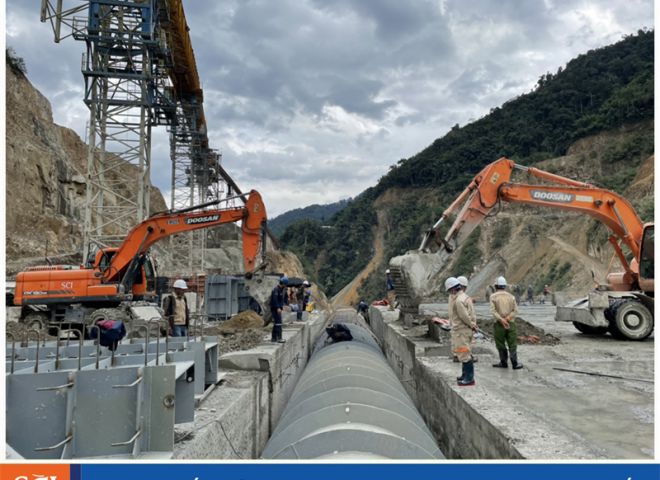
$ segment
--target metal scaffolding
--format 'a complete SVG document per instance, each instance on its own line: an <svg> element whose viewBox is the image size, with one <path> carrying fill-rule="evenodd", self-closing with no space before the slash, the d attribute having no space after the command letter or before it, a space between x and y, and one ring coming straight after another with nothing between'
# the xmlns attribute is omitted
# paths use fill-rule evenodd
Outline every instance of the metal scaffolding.
<svg viewBox="0 0 660 480"><path fill-rule="evenodd" d="M219 178L220 153L207 147L206 127L200 121L203 117L203 110L201 104L194 95L178 95L176 115L169 128L172 170L171 207L176 210L208 202L209 199L219 198L226 193L225 183ZM174 265L187 266L187 275L204 270L204 255L208 231L195 231L173 237L170 242Z"/></svg>
<svg viewBox="0 0 660 480"><path fill-rule="evenodd" d="M41 22L51 22L56 42L69 37L86 42L86 51L83 55L82 70L85 81L85 102L90 110L86 209L84 229L84 245L94 242L101 247L116 247L123 241L127 227L148 218L150 211L151 130L153 126L168 125L170 134L172 170L171 209L190 207L230 192L226 182L234 183L220 166L221 155L209 147L207 131L203 108L203 95L181 0L42 0ZM190 274L203 270L206 233L192 233L173 238L171 245L175 264ZM76 17L86 11L87 16Z"/></svg>

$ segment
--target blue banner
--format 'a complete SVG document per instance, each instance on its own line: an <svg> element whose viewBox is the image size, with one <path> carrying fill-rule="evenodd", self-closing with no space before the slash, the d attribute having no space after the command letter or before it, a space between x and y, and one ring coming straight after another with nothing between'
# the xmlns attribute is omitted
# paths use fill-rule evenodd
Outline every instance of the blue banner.
<svg viewBox="0 0 660 480"><path fill-rule="evenodd" d="M264 480L276 478L315 480L365 480L369 478L405 480L413 478L459 480L591 480L660 480L660 465L645 464L462 464L435 463L431 464L353 464L349 465L327 464L260 464L171 464L161 465L139 464L107 465L94 464L82 465L82 480L143 480L147 479L168 480Z"/></svg>

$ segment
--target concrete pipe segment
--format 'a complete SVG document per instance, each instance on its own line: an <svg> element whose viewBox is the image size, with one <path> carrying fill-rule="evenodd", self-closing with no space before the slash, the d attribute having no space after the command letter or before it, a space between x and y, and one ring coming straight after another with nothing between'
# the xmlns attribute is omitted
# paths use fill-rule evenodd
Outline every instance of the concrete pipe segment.
<svg viewBox="0 0 660 480"><path fill-rule="evenodd" d="M316 342L314 352L294 391L280 421L260 458L269 459L444 459L433 437L366 326L352 310L339 310L333 317L334 322L347 324L354 339L324 346L325 331Z"/></svg>

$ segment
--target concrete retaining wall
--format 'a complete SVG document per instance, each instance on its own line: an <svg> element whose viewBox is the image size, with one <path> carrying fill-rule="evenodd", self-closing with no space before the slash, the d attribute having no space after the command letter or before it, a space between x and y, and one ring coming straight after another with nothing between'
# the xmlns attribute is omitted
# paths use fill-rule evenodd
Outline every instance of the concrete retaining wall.
<svg viewBox="0 0 660 480"><path fill-rule="evenodd" d="M370 317L372 330L383 346L388 362L399 378L447 458L456 459L519 459L524 457L509 443L508 438L476 411L439 375L434 372L424 364L426 353L418 350L413 342L404 336L401 324L394 324L398 318L398 312L390 312L384 307L370 306Z"/></svg>
<svg viewBox="0 0 660 480"><path fill-rule="evenodd" d="M308 315L308 322L285 324L283 329L284 344L274 344L266 340L260 345L250 350L227 353L219 358L218 363L221 375L225 375L221 383L202 403L196 413L194 422L177 427L178 436L191 434L175 445L174 459L255 459L259 457L276 426L309 359L314 342L323 331L326 320L326 312Z"/></svg>
<svg viewBox="0 0 660 480"><path fill-rule="evenodd" d="M258 457L265 446L270 436L269 379L268 374L261 372L231 372L225 374L221 384L208 396L196 413L194 422L177 427L178 437L184 439L175 444L174 459L253 459Z"/></svg>
<svg viewBox="0 0 660 480"><path fill-rule="evenodd" d="M233 370L254 370L268 372L269 383L270 431L274 430L287 403L310 356L311 348L314 341L323 330L326 319L326 313L322 312L311 317L308 322L285 324L283 328L283 338L287 342L283 344L274 344L266 343L250 350L228 353L219 358L219 368Z"/></svg>

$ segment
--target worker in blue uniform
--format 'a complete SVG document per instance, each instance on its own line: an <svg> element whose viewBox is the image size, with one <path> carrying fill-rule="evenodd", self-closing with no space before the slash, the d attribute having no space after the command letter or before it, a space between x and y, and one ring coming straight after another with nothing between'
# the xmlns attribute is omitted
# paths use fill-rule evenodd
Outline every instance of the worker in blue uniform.
<svg viewBox="0 0 660 480"><path fill-rule="evenodd" d="M271 338L271 342L278 343L286 343L282 338L282 311L284 307L284 295L285 289L289 282L286 277L282 277L277 285L273 290L271 294L270 305L270 309L274 320L274 324Z"/></svg>

